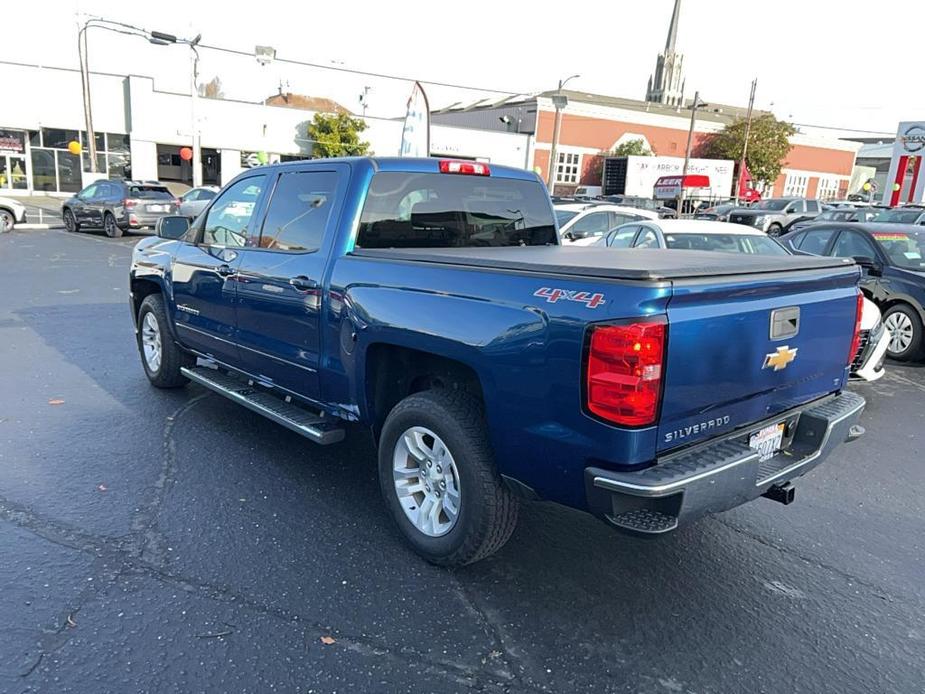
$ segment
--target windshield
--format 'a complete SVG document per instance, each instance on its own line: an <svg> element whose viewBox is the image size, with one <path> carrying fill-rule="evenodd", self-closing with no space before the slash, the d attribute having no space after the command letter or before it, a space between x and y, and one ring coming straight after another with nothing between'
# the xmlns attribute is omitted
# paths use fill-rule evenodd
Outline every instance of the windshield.
<svg viewBox="0 0 925 694"><path fill-rule="evenodd" d="M767 236L759 235L727 234L697 234L686 233L682 234L665 234L666 248L676 249L698 250L759 255L790 255L788 251L777 242Z"/></svg>
<svg viewBox="0 0 925 694"><path fill-rule="evenodd" d="M887 223L915 224L920 216L923 214L923 210L887 210L877 215L873 221Z"/></svg>
<svg viewBox="0 0 925 694"><path fill-rule="evenodd" d="M558 225L561 228L579 213L576 211L559 209L555 209L555 214Z"/></svg>
<svg viewBox="0 0 925 694"><path fill-rule="evenodd" d="M467 175L391 172L379 172L372 179L362 213L356 246L360 248L441 248L483 246L532 246L558 243L555 221L545 188L534 181Z"/></svg>
<svg viewBox="0 0 925 694"><path fill-rule="evenodd" d="M872 236L890 259L891 264L901 268L919 271L925 270L925 262L922 261L925 254L925 230L921 231L885 232L873 232Z"/></svg>
<svg viewBox="0 0 925 694"><path fill-rule="evenodd" d="M765 200L752 205L751 209L775 211L779 211L784 209L790 201L789 200L773 199Z"/></svg>
<svg viewBox="0 0 925 694"><path fill-rule="evenodd" d="M166 187L158 186L131 186L129 189L129 198L151 200L172 200L173 196Z"/></svg>

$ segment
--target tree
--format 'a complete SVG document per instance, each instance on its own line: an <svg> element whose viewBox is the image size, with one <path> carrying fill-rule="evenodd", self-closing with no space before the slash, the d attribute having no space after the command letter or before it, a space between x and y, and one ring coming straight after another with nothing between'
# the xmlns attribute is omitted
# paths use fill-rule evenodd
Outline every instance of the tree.
<svg viewBox="0 0 925 694"><path fill-rule="evenodd" d="M206 98L219 99L224 98L224 93L222 89L222 83L220 77L216 76L206 83L200 84L198 88L199 96Z"/></svg>
<svg viewBox="0 0 925 694"><path fill-rule="evenodd" d="M610 152L604 156L654 156L654 153L649 148L645 141L641 139L634 139L623 142Z"/></svg>
<svg viewBox="0 0 925 694"><path fill-rule="evenodd" d="M312 121L308 126L308 137L312 144L311 154L313 158L320 158L344 156L356 156L368 154L370 143L360 140L360 134L367 129L366 121L344 113L334 114L316 113Z"/></svg>
<svg viewBox="0 0 925 694"><path fill-rule="evenodd" d="M766 113L753 118L749 136L746 163L753 179L764 184L773 184L779 176L791 147L789 137L796 133L796 128L789 123L777 120L772 114ZM699 149L702 156L709 158L728 159L738 162L741 158L745 135L746 123L745 119L738 119L719 132L709 136L703 140Z"/></svg>

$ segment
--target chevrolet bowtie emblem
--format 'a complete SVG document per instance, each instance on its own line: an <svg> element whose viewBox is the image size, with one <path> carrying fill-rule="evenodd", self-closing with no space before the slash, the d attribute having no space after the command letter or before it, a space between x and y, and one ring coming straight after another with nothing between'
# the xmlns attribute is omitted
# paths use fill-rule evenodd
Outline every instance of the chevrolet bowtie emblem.
<svg viewBox="0 0 925 694"><path fill-rule="evenodd" d="M791 349L787 346L782 346L777 348L776 352L770 353L766 355L762 369L772 368L773 366L774 371L779 371L785 368L796 359L798 348Z"/></svg>

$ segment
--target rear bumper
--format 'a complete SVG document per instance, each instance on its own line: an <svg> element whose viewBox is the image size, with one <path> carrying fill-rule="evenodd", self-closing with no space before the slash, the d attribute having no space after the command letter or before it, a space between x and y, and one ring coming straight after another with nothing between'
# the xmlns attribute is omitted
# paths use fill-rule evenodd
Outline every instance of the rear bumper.
<svg viewBox="0 0 925 694"><path fill-rule="evenodd" d="M722 440L668 457L647 469L630 472L618 472L591 467L584 470L589 509L618 529L635 534L648 536L662 534L707 514L729 510L805 474L823 462L837 446L860 436L863 432L856 424L865 406L865 400L856 394L844 392L821 403L783 413L775 419L782 421L796 417L791 443L787 448L768 460L759 461L758 453L748 446L748 433Z"/></svg>

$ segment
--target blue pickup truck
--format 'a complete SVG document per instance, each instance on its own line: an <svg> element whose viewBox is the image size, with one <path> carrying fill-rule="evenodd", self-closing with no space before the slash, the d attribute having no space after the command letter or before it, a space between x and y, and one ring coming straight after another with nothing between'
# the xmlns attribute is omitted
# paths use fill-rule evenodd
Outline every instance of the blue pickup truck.
<svg viewBox="0 0 925 694"><path fill-rule="evenodd" d="M143 239L134 249L130 277L131 309L144 370L153 385L164 388L196 382L322 445L342 441L349 421L369 428L377 442L381 492L400 533L428 561L449 566L474 562L498 550L512 534L522 499L549 500L591 512L622 531L642 536L659 536L708 513L721 512L763 495L788 504L794 496L791 482L822 462L838 445L861 435L862 398L844 389L859 337L859 270L849 259L729 255L694 251L624 250L560 247L552 205L540 180L530 172L476 162L432 159L358 158L302 161L251 169L231 181L192 224L185 217L165 217L156 236Z"/></svg>

